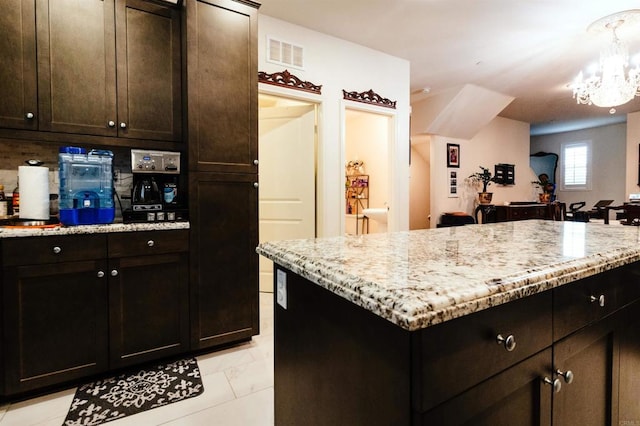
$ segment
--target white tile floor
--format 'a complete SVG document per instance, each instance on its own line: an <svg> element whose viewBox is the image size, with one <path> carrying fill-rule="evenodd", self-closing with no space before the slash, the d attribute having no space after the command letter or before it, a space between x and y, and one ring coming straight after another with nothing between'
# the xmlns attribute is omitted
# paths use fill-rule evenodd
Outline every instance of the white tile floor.
<svg viewBox="0 0 640 426"><path fill-rule="evenodd" d="M253 337L252 341L231 348L197 357L205 390L203 394L196 397L107 423L108 426L141 425L236 426L270 426L274 424L273 403L273 299L271 293L260 293L261 334ZM61 426L74 395L75 388L12 404L0 405L0 426Z"/></svg>

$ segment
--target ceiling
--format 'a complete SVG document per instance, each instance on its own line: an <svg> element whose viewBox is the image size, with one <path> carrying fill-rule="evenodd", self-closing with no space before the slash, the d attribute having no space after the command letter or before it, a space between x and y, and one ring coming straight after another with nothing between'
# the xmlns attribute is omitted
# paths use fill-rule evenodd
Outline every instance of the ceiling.
<svg viewBox="0 0 640 426"><path fill-rule="evenodd" d="M606 108L576 104L568 85L580 71L597 62L601 47L611 39L610 33L594 34L585 30L593 21L613 13L640 7L637 0L261 0L260 13L384 52L411 61L411 100L415 102L449 89L470 83L516 98L498 115L531 123L533 129L568 129L557 126L572 125L576 128L588 127L592 119L600 123L625 120L628 112L640 111L640 97L618 108L613 116ZM619 29L618 36L629 45L631 56L640 51L640 21ZM429 94L422 93L424 88L429 88Z"/></svg>

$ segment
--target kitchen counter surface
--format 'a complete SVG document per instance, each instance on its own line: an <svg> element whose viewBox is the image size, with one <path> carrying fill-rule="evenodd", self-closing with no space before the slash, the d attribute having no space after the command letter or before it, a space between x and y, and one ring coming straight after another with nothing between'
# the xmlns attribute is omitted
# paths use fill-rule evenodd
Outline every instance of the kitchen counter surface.
<svg viewBox="0 0 640 426"><path fill-rule="evenodd" d="M161 223L133 223L129 224L119 223L96 225L62 226L49 227L45 228L29 227L0 227L0 238L31 237L41 237L66 235L129 232L184 229L189 229L189 222L165 222Z"/></svg>
<svg viewBox="0 0 640 426"><path fill-rule="evenodd" d="M285 268L378 315L407 330L417 330L543 291L620 266L640 260L640 227L540 220L521 221L379 234L262 243L256 251Z"/></svg>

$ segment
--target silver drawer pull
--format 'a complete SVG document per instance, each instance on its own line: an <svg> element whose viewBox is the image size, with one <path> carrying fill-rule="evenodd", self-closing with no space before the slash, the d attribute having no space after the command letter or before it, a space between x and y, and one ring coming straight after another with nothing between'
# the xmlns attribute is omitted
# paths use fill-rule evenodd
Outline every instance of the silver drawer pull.
<svg viewBox="0 0 640 426"><path fill-rule="evenodd" d="M259 162L256 158L254 161L253 159L253 164L257 166L259 163Z"/></svg>
<svg viewBox="0 0 640 426"><path fill-rule="evenodd" d="M153 247L155 244L156 243L152 240L150 240L147 242L147 246L149 247Z"/></svg>
<svg viewBox="0 0 640 426"><path fill-rule="evenodd" d="M597 301L599 306L602 307L606 306L605 305L605 297L602 293L599 297L594 296L590 296L590 302L592 303Z"/></svg>
<svg viewBox="0 0 640 426"><path fill-rule="evenodd" d="M543 379L543 383L547 384L552 386L554 394L555 393L559 393L561 389L562 385L560 380L556 378L557 379L552 380L548 377L544 377Z"/></svg>
<svg viewBox="0 0 640 426"><path fill-rule="evenodd" d="M120 125L120 126L122 129L126 129L127 128L127 124L125 122L121 122Z"/></svg>
<svg viewBox="0 0 640 426"><path fill-rule="evenodd" d="M103 271L98 271L97 276L99 278L103 278L105 274L104 273Z"/></svg>
<svg viewBox="0 0 640 426"><path fill-rule="evenodd" d="M32 119L34 118L34 114L32 112L28 112L27 114L26 112L26 118L28 119Z"/></svg>
<svg viewBox="0 0 640 426"><path fill-rule="evenodd" d="M53 247L53 250L52 250L54 254L58 254L62 252L62 251L61 247L57 246Z"/></svg>
<svg viewBox="0 0 640 426"><path fill-rule="evenodd" d="M559 369L557 369L556 372L558 375L563 377L565 382L570 385L573 381L574 377L574 375L571 370L567 370L566 372L563 372Z"/></svg>
<svg viewBox="0 0 640 426"><path fill-rule="evenodd" d="M114 269L115 270L112 270L110 274L114 277L118 275L118 271Z"/></svg>
<svg viewBox="0 0 640 426"><path fill-rule="evenodd" d="M504 345L505 349L510 352L514 350L516 347L516 343L515 339L513 335L508 335L506 338L499 334L496 337L496 342L500 345Z"/></svg>
<svg viewBox="0 0 640 426"><path fill-rule="evenodd" d="M111 121L108 121L107 125L109 125L107 126L111 128L115 127L115 122L113 120L109 120Z"/></svg>

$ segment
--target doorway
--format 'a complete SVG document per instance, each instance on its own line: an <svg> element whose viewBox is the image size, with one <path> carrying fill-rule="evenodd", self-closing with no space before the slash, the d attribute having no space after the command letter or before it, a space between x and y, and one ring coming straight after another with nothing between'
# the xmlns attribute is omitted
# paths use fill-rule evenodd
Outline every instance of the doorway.
<svg viewBox="0 0 640 426"><path fill-rule="evenodd" d="M314 238L316 234L316 198L317 104L309 101L261 93L258 98L259 108L258 122L259 148L259 175L260 179L259 202L259 232L260 242L305 238ZM260 292L273 292L273 263L260 255L259 268Z"/></svg>
<svg viewBox="0 0 640 426"><path fill-rule="evenodd" d="M378 233L387 232L388 215L390 195L390 164L394 117L371 111L345 107L345 140L344 144L345 166L345 209L344 230L345 234ZM348 166L356 164L355 171ZM363 209L367 209L368 213L363 213Z"/></svg>

